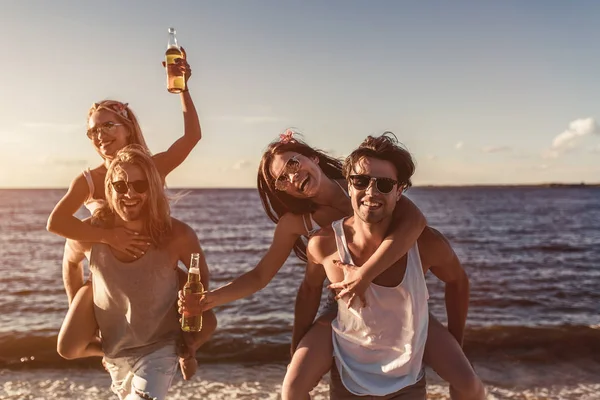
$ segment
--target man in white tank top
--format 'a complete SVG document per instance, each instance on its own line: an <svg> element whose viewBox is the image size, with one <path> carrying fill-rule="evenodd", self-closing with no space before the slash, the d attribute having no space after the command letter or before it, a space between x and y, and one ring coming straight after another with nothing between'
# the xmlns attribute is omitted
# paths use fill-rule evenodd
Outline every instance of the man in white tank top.
<svg viewBox="0 0 600 400"><path fill-rule="evenodd" d="M349 399L385 399L426 400L425 379L422 362L428 327L428 293L423 274L429 269L447 284L446 304L450 331L461 344L467 312L469 296L468 279L449 243L438 231L428 227L408 254L374 279L365 294L366 303L363 307L355 302L350 308L344 299L338 299L339 312L332 324L335 363L332 369L330 393L332 400ZM345 271L337 265L338 261L359 267L370 258L386 236L397 201L408 186L414 170L414 164L409 153L397 145L395 138L384 135L380 137L370 137L345 160L344 173L349 182L349 192L354 212L352 217L335 222L312 236L307 247L308 264L301 290L311 295L303 297L305 307L297 307L293 334L301 337L308 331L318 310L323 283L327 277L333 283L343 281Z"/></svg>

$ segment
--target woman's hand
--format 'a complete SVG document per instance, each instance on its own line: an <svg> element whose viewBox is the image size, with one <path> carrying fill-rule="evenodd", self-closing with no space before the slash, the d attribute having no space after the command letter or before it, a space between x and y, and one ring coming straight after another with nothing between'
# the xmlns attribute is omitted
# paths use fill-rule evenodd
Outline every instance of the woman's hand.
<svg viewBox="0 0 600 400"><path fill-rule="evenodd" d="M344 299L350 308L357 297L360 299L363 307L366 306L366 302L365 293L370 283L363 278L359 268L351 264L346 264L338 260L334 260L333 262L335 266L342 269L344 274L344 280L340 282L332 283L327 287L336 291L336 300L340 299Z"/></svg>
<svg viewBox="0 0 600 400"><path fill-rule="evenodd" d="M186 52L183 47L180 47L183 57L184 58L176 58L173 64L167 65L165 61L162 62L163 67L167 68L169 74L180 75L184 77L187 89L187 83L192 74L192 70L190 66L187 62L187 56Z"/></svg>
<svg viewBox="0 0 600 400"><path fill-rule="evenodd" d="M108 230L108 234L105 243L107 244L116 250L123 253L128 254L136 258L143 256L151 244L151 239L147 236L143 235L123 227L117 227Z"/></svg>
<svg viewBox="0 0 600 400"><path fill-rule="evenodd" d="M182 46L181 49L184 58L180 59L179 58L175 60L176 64L179 68L179 72L183 75L185 79L186 87L187 89L187 83L189 79L192 75L192 70L190 66L187 61L187 56L186 52Z"/></svg>
<svg viewBox="0 0 600 400"><path fill-rule="evenodd" d="M213 299L214 295L210 292L205 292L198 294L185 294L180 290L178 293L178 310L179 314L187 316L194 316L201 315L203 312L212 308L214 303Z"/></svg>

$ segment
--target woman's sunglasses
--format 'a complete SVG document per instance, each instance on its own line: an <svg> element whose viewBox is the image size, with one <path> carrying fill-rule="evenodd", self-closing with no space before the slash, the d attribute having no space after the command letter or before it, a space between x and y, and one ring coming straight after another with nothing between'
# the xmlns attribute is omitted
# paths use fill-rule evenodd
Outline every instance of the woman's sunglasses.
<svg viewBox="0 0 600 400"><path fill-rule="evenodd" d="M349 178L351 185L358 190L366 190L370 186L371 182L374 182L376 188L379 192L383 194L387 194L391 192L396 184L399 184L399 182L393 179L389 178L380 178L372 177L368 175L351 175Z"/></svg>
<svg viewBox="0 0 600 400"><path fill-rule="evenodd" d="M298 159L298 155L292 157L288 160L284 166L282 173L275 179L275 189L281 191L285 191L288 186L290 182L289 177L290 174L295 174L299 171L301 167L301 163Z"/></svg>
<svg viewBox="0 0 600 400"><path fill-rule="evenodd" d="M131 188L136 192L140 194L144 193L149 189L149 184L147 180L141 180L133 181L129 182L120 180L122 181L116 181L111 183L115 192L120 194L124 194L128 193L129 189Z"/></svg>
<svg viewBox="0 0 600 400"><path fill-rule="evenodd" d="M87 134L88 138L92 140L97 139L100 132L104 134L105 134L113 130L114 130L115 127L119 126L123 126L123 124L117 123L115 123L110 121L105 123L96 126L87 130Z"/></svg>

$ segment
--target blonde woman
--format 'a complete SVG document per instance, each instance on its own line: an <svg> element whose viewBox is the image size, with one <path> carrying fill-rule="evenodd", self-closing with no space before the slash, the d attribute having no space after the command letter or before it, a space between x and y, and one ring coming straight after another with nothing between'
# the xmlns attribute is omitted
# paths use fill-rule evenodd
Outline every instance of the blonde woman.
<svg viewBox="0 0 600 400"><path fill-rule="evenodd" d="M151 242L151 238L144 234L133 232L124 227L103 227L87 224L73 216L83 204L92 214L105 203L104 183L108 167L118 152L126 146L132 144L141 146L150 154L136 116L128 104L113 100L105 100L94 104L88 111L87 122L87 137L103 161L97 167L85 170L74 178L67 192L54 208L50 215L47 225L47 230L69 239L85 242L106 244L116 251L138 258L143 255ZM163 182L168 174L184 161L201 138L201 127L191 95L187 89L180 96L184 121L184 134L179 138L165 151L153 155L152 159ZM95 325L91 307L79 307L79 318L88 325L73 324L68 331L69 341L59 341L58 352L67 359L98 355L98 341L79 333L79 326ZM85 285L82 267L73 268L63 262L63 279L70 307L78 294L80 302L91 304L91 289L89 285ZM187 88L187 82L193 73L185 57L169 67L184 74ZM196 361L190 358L191 363Z"/></svg>

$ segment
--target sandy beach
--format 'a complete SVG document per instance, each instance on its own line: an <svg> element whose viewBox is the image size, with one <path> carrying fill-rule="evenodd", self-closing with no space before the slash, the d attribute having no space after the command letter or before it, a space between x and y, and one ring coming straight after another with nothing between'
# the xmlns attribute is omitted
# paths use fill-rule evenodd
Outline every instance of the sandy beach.
<svg viewBox="0 0 600 400"><path fill-rule="evenodd" d="M513 399L518 400L593 400L600 399L600 370L581 365L567 364L560 366L537 367L500 364L493 368L474 365L486 383L489 400ZM265 399L279 399L279 392L286 365L277 364L208 364L200 366L198 373L192 380L186 382L177 374L168 395L168 400L201 399L219 400L240 399L254 400ZM117 398L109 390L110 380L107 374L100 370L92 369L63 369L59 370L0 370L0 398L13 400L70 399L113 399ZM432 371L428 369L428 399L449 399L447 387ZM328 376L312 391L312 399L317 400L328 400ZM511 387L495 384L494 381L502 380L506 381L506 374L512 374L515 384Z"/></svg>

